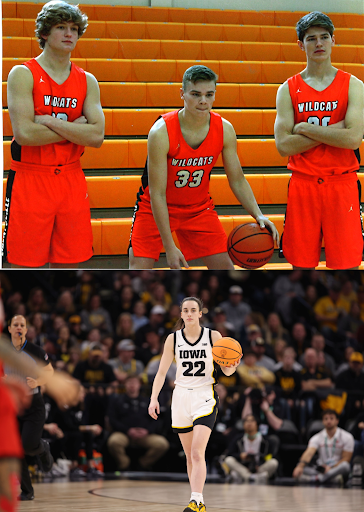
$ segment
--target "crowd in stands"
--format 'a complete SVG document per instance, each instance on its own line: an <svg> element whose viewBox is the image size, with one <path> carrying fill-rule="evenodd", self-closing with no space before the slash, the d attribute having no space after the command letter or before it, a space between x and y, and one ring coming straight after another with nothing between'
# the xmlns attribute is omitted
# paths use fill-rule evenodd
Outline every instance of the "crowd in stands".
<svg viewBox="0 0 364 512"><path fill-rule="evenodd" d="M83 271L1 272L2 295L7 319L17 314L25 316L28 328L27 341L41 346L48 354L55 369L67 372L82 383L78 406L61 410L46 396L47 415L44 436L50 439L53 458L70 460L71 474L82 477L85 473L81 466L79 447L84 448L84 464L91 468L96 450L102 453L105 471L152 470L184 471L185 462L178 438L172 432L170 422L170 401L177 367L172 364L160 396L161 412L158 422L151 419L147 412L151 385L158 368L165 338L173 330L180 313L179 303L186 296L199 296L204 302L202 325L238 340L242 345L244 357L236 373L228 377L218 370L216 389L220 399L217 421L207 448L208 468L229 476L231 481L259 480L259 474L269 478L276 474L290 476L310 438L324 428L321 418L322 411L329 409L337 417L339 427L353 436L353 457L364 457L364 276L363 272L293 271L236 272L216 271ZM248 456L244 446L251 445L254 456ZM285 458L284 449L291 445L290 458ZM62 473L62 468L56 465L53 474ZM253 448L258 432L262 440ZM244 466L244 470L237 471L237 464Z"/></svg>

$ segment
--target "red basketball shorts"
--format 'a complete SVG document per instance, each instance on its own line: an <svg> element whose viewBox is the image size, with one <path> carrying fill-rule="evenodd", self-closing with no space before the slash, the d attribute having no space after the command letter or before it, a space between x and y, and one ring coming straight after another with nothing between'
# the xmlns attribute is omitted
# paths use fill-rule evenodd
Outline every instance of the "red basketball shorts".
<svg viewBox="0 0 364 512"><path fill-rule="evenodd" d="M89 201L86 181L79 162L59 167L31 165L26 165L12 162L12 169L8 177L5 206L6 212L3 253L9 263L23 266L34 267L42 266L47 263L79 263L87 260L93 255L92 242L92 236Z"/></svg>
<svg viewBox="0 0 364 512"><path fill-rule="evenodd" d="M287 207L282 242L283 253L288 262L297 267L315 267L319 263L322 241L322 237L325 243L326 265L333 269L346 269L360 265L363 252L363 237L360 198L360 184L355 173L331 176L309 176L294 172L289 184Z"/></svg>
<svg viewBox="0 0 364 512"><path fill-rule="evenodd" d="M211 201L211 207L207 207L201 211L197 212L192 212L186 207L185 209L175 208L169 208L169 218L171 231L176 233L180 246L180 248L187 261L212 255L227 252L227 237ZM157 261L162 250L163 246L161 238L151 210L143 205L134 213L133 223L130 240L130 245L133 250L134 256L151 258Z"/></svg>
<svg viewBox="0 0 364 512"><path fill-rule="evenodd" d="M6 386L0 382L0 454L0 458L23 458L23 451L19 431L16 408L10 392Z"/></svg>

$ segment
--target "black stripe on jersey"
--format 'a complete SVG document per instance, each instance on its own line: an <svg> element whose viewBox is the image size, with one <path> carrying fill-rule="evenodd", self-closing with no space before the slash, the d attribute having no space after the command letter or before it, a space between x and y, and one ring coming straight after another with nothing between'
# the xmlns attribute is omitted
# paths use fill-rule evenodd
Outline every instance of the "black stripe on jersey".
<svg viewBox="0 0 364 512"><path fill-rule="evenodd" d="M176 346L177 332L174 332L174 353L176 356Z"/></svg>
<svg viewBox="0 0 364 512"><path fill-rule="evenodd" d="M212 332L210 328L209 333L209 338L211 347L213 347L212 336Z"/></svg>
<svg viewBox="0 0 364 512"><path fill-rule="evenodd" d="M136 203L135 203L133 215L132 220L131 230L130 234L129 243L126 255L129 256L129 250L132 246L132 236L133 226L135 221L136 215L139 209L139 204L141 200L141 196L144 194L144 190L143 187L140 187L138 192L137 195Z"/></svg>
<svg viewBox="0 0 364 512"><path fill-rule="evenodd" d="M360 148L356 149L355 148L354 152L359 164L360 164L361 160L361 157L359 149Z"/></svg>
<svg viewBox="0 0 364 512"><path fill-rule="evenodd" d="M285 258L283 251L283 240L284 230L284 226L286 219L287 214L287 210L286 208L284 219L283 229L283 233L282 233L280 238L279 253L279 257L280 259ZM291 179L290 177L288 185L287 192L288 193L290 183Z"/></svg>
<svg viewBox="0 0 364 512"><path fill-rule="evenodd" d="M195 343L190 343L186 338L184 333L184 329L181 330L182 336L184 340L187 344L191 346L195 346L201 339L203 335L204 331L204 327L201 327L201 331L200 335L198 339Z"/></svg>
<svg viewBox="0 0 364 512"><path fill-rule="evenodd" d="M357 181L359 200L360 219L361 227L362 234L363 240L364 243L364 229L362 215L361 195L361 183L359 179ZM363 255L364 253L364 244L363 246Z"/></svg>
<svg viewBox="0 0 364 512"><path fill-rule="evenodd" d="M17 143L15 139L14 139L11 144L11 156L14 161L22 162L21 161L21 152L22 146Z"/></svg>
<svg viewBox="0 0 364 512"><path fill-rule="evenodd" d="M7 261L7 235L9 227L10 214L11 198L13 185L15 178L16 172L10 169L7 181L6 193L5 204L5 225L3 237L2 248L2 252L3 262Z"/></svg>

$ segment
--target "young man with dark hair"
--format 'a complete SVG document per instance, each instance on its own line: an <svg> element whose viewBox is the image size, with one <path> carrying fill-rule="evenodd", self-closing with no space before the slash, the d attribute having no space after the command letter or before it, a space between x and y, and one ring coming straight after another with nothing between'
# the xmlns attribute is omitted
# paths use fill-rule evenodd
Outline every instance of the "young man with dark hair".
<svg viewBox="0 0 364 512"><path fill-rule="evenodd" d="M217 75L206 66L196 65L185 71L181 96L184 101L184 108L163 115L151 128L148 138L148 161L142 180L142 185L137 196L129 247L129 268L134 269L153 268L154 262L158 260L163 245L166 252L168 266L172 269L179 269L183 266L188 267L187 261L202 258L207 268L222 269L234 269L227 252L227 237L219 220L209 193L209 177L218 157L222 154L225 169L231 189L238 200L255 219L262 228L266 226L271 229L274 239L278 244L279 236L274 224L262 215L249 184L245 178L238 158L236 136L234 129L228 121L211 111L215 95ZM181 252L176 246L171 235L175 231L181 246Z"/></svg>
<svg viewBox="0 0 364 512"><path fill-rule="evenodd" d="M359 147L363 138L363 83L356 77L331 65L331 52L335 42L334 27L329 17L320 12L311 12L297 22L298 47L306 53L307 65L303 71L288 79L279 89L277 95L277 115L275 125L275 138L278 151L283 156L289 156L288 168L292 173L289 190L284 230L284 235L281 240L281 248L286 259L296 268L314 268L319 262L322 238L324 236L327 266L334 269L356 268L362 260L363 244L362 223L360 205L360 184L356 173L359 169Z"/></svg>
<svg viewBox="0 0 364 512"><path fill-rule="evenodd" d="M49 263L54 267L74 267L92 257L92 235L89 202L85 177L80 164L80 159L85 146L100 147L104 136L104 117L100 102L99 86L94 76L70 62L70 55L87 26L87 17L77 7L60 0L55 0L44 5L36 19L36 34L43 52L37 57L21 65L14 66L8 77L8 105L14 136L11 147L12 159L7 185L5 227L3 245L3 255L12 266L38 267Z"/></svg>
<svg viewBox="0 0 364 512"><path fill-rule="evenodd" d="M335 410L328 409L322 412L322 420L325 428L310 439L307 448L301 457L293 472L293 477L302 482L322 483L329 482L343 483L343 479L347 478L350 472L350 463L354 448L354 438L350 433L338 427L339 420L339 416ZM317 451L319 456L316 465L311 464L311 460Z"/></svg>

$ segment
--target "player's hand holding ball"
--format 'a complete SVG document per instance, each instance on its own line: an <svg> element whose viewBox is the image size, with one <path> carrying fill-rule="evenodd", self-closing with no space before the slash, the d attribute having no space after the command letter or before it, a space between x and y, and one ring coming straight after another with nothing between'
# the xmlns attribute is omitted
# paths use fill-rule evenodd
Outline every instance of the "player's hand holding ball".
<svg viewBox="0 0 364 512"><path fill-rule="evenodd" d="M240 343L234 339L229 337L224 337L214 343L212 350L212 355L215 362L221 366L226 367L237 367L240 363L242 355L242 349Z"/></svg>

